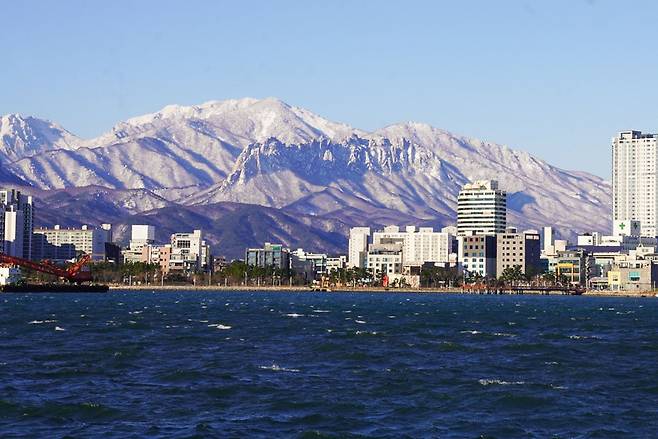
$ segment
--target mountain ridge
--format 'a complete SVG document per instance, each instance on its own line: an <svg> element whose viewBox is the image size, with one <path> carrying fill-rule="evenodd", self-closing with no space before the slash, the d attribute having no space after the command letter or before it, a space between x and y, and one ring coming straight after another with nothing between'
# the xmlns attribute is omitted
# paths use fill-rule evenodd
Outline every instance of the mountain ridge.
<svg viewBox="0 0 658 439"><path fill-rule="evenodd" d="M93 139L80 139L55 124L22 117L8 143L2 136L3 169L11 176L42 191L56 190L74 193L82 188L106 188L104 201L119 210L128 197L162 209L204 210L204 206L220 203L251 204L284 212L288 209L298 215L320 216L343 222L345 226L360 225L373 215L384 220L399 218L405 221L441 226L456 220L456 198L462 184L475 179L497 179L509 195L509 222L522 227L538 228L544 225L555 225L565 236L577 231L608 230L611 184L596 176L580 171L563 170L525 152L494 143L459 135L418 122L403 122L368 132L327 120L316 114L273 98L261 99L245 98L225 101L211 101L195 106L167 106L159 111L119 122L109 131ZM125 207L125 217L143 214L137 209ZM291 217L280 214L279 220L290 223Z"/></svg>

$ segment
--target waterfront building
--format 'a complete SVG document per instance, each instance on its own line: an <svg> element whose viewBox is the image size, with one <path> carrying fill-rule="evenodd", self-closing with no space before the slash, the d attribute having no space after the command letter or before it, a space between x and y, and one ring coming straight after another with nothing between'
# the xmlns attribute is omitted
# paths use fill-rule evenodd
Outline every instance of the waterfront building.
<svg viewBox="0 0 658 439"><path fill-rule="evenodd" d="M290 253L291 261L291 269L297 274L301 275L306 280L312 280L321 278L325 274L327 273L327 255L323 254L306 252L302 249L298 249Z"/></svg>
<svg viewBox="0 0 658 439"><path fill-rule="evenodd" d="M155 243L155 227L151 225L131 225L131 235L128 248L122 252L124 263L148 262L148 249L144 251L145 248Z"/></svg>
<svg viewBox="0 0 658 439"><path fill-rule="evenodd" d="M458 246L458 270L466 276L478 275L482 277L496 277L497 263L497 240L496 235L487 235L482 234L478 235L457 236Z"/></svg>
<svg viewBox="0 0 658 439"><path fill-rule="evenodd" d="M556 256L549 258L549 272L554 273L556 280L563 280L572 285L587 286L590 276L601 274L592 271L595 267L593 258L585 250L577 249L576 250L558 251Z"/></svg>
<svg viewBox="0 0 658 439"><path fill-rule="evenodd" d="M493 180L483 180L464 185L459 194L458 198L457 217L458 215L457 228L459 235L478 234L489 234L504 233L506 226L506 192L499 189L497 181Z"/></svg>
<svg viewBox="0 0 658 439"><path fill-rule="evenodd" d="M371 229L368 227L352 227L349 232L348 255L348 267L358 267L362 268L365 267L365 261L368 248L369 240L371 233Z"/></svg>
<svg viewBox="0 0 658 439"><path fill-rule="evenodd" d="M191 233L185 232L172 234L170 239L171 251L169 265L169 271L182 271L187 272L208 271L210 268L210 251L209 247L203 239L203 234L201 230L195 230Z"/></svg>
<svg viewBox="0 0 658 439"><path fill-rule="evenodd" d="M533 272L538 273L540 270L540 236L538 232L534 230L528 230L518 234L515 228L507 228L505 233L496 234L497 249L496 254L496 276L500 277L505 269L519 266L523 273Z"/></svg>
<svg viewBox="0 0 658 439"><path fill-rule="evenodd" d="M195 230L191 232L182 232L171 234L169 244L155 244L155 230L153 226L137 225L132 227L129 247L123 251L124 262L129 263L141 262L160 265L162 272L166 274L171 272L188 273L211 270L211 260L210 247L203 238L203 230Z"/></svg>
<svg viewBox="0 0 658 439"><path fill-rule="evenodd" d="M633 220L641 221L641 236L654 237L658 236L658 206L657 202L658 190L658 161L657 146L658 134L648 134L632 130L618 133L612 140L612 166L613 220L625 222Z"/></svg>
<svg viewBox="0 0 658 439"><path fill-rule="evenodd" d="M0 191L0 251L5 254L28 259L32 259L33 247L34 207L32 196L23 195L21 192L15 189L4 189Z"/></svg>
<svg viewBox="0 0 658 439"><path fill-rule="evenodd" d="M91 256L92 261L102 261L106 260L106 245L112 241L112 230L110 224L103 224L100 228L96 228L85 225L78 229L72 228L63 228L59 225L56 225L52 228L38 228L34 230L33 243L33 259L37 260L41 260L45 259L60 262L78 258L82 254L86 254Z"/></svg>
<svg viewBox="0 0 658 439"><path fill-rule="evenodd" d="M401 274L403 266L403 244L400 242L390 242L369 245L366 260L366 267L376 276L380 274L393 275Z"/></svg>
<svg viewBox="0 0 658 439"><path fill-rule="evenodd" d="M171 244L158 245L153 244L143 247L143 261L147 262L147 263L159 265L161 272L165 275L169 273L170 269L172 250Z"/></svg>
<svg viewBox="0 0 658 439"><path fill-rule="evenodd" d="M374 232L372 236L373 244L378 244L399 243L402 247L403 265L414 266L420 266L427 262L445 264L449 262L451 254L453 250L453 242L454 236L446 231L437 232L431 227L424 227L406 226L403 231L396 225L386 226L382 231Z"/></svg>
<svg viewBox="0 0 658 439"><path fill-rule="evenodd" d="M327 273L329 273L343 269L347 268L347 256L342 255L335 257L328 257L326 263L326 267Z"/></svg>
<svg viewBox="0 0 658 439"><path fill-rule="evenodd" d="M282 270L290 270L290 252L280 244L274 244L266 242L262 248L247 248L245 254L245 261L247 265L261 267L271 267Z"/></svg>
<svg viewBox="0 0 658 439"><path fill-rule="evenodd" d="M221 272L224 268L228 266L229 264L225 256L217 256L213 257L213 265L212 269L213 273Z"/></svg>
<svg viewBox="0 0 658 439"><path fill-rule="evenodd" d="M658 285L658 261L649 259L637 258L629 260L624 260L613 263L611 269L607 272L608 288L614 291L649 291L655 289Z"/></svg>

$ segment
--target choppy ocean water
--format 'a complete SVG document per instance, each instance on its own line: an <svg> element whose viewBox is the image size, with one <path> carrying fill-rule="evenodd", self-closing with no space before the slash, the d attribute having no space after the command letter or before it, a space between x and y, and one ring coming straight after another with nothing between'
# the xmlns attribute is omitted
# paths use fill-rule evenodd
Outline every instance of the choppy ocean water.
<svg viewBox="0 0 658 439"><path fill-rule="evenodd" d="M165 293L115 292L104 295L37 294L33 295L0 295L0 437L325 437L656 437L658 432L658 300L567 297L431 295L405 294L169 292Z"/></svg>

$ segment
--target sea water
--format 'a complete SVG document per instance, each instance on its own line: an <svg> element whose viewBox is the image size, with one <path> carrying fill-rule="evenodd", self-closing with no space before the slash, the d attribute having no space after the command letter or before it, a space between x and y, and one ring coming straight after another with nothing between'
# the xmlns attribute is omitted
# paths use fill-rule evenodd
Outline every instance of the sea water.
<svg viewBox="0 0 658 439"><path fill-rule="evenodd" d="M658 431L658 301L654 299L526 296L482 296L374 293L196 292L114 292L106 294L0 294L0 436L5 437L409 437L655 437Z"/></svg>

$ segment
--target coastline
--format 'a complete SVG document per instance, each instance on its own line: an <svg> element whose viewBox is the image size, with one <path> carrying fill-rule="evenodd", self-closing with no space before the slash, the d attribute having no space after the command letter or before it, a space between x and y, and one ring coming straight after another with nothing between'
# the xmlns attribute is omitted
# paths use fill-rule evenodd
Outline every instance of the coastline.
<svg viewBox="0 0 658 439"><path fill-rule="evenodd" d="M394 293L417 294L457 294L480 295L501 295L570 296L569 294L553 293L547 293L543 291L525 291L521 293L503 293L499 294L489 293L470 292L459 289L417 288L404 288L388 289L380 287L341 288L329 291L315 291L307 286L211 286L205 285L201 286L187 285L135 285L131 286L117 285L110 285L110 291L148 291L152 292L185 291L238 292L286 292L309 293ZM624 291L620 292L604 291L587 291L582 294L583 297L619 297L642 298L655 298L656 291Z"/></svg>

